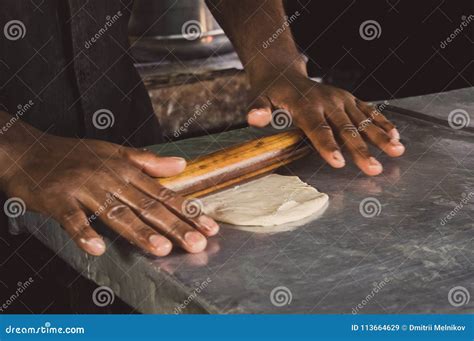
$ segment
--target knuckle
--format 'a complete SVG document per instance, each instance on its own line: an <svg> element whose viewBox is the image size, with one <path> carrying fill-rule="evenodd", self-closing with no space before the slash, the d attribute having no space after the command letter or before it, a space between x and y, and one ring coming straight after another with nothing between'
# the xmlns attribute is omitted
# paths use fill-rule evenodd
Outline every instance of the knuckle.
<svg viewBox="0 0 474 341"><path fill-rule="evenodd" d="M140 209L147 210L152 210L158 208L159 206L158 202L155 199L147 197L143 197L138 200L137 204Z"/></svg>
<svg viewBox="0 0 474 341"><path fill-rule="evenodd" d="M175 217L168 222L167 221L166 228L166 234L175 237L173 238L180 241L184 241L184 236L183 238L184 233L183 228L183 223L176 217Z"/></svg>
<svg viewBox="0 0 474 341"><path fill-rule="evenodd" d="M333 88L329 96L330 99L334 102L341 103L339 102L345 101L348 99L354 100L352 99L356 98L349 92L343 89L339 88Z"/></svg>
<svg viewBox="0 0 474 341"><path fill-rule="evenodd" d="M353 124L348 123L338 127L340 136L346 139L352 139L359 138L360 136L359 129L354 126Z"/></svg>
<svg viewBox="0 0 474 341"><path fill-rule="evenodd" d="M328 135L332 136L332 128L327 124L321 124L314 127L313 131L320 134L324 135Z"/></svg>
<svg viewBox="0 0 474 341"><path fill-rule="evenodd" d="M50 179L42 184L42 186L38 186L30 187L30 191L33 195L37 195L42 193L44 188L46 189L46 193L50 196L55 196L53 197L60 196L64 200L68 200L72 198L76 190L69 184L65 186L64 181L60 178L54 180ZM75 179L72 177L75 175L71 175L71 179Z"/></svg>
<svg viewBox="0 0 474 341"><path fill-rule="evenodd" d="M320 146L327 144L328 142L332 142L334 138L333 135L331 127L327 125L319 125L306 131L306 134L311 140L315 145Z"/></svg>
<svg viewBox="0 0 474 341"><path fill-rule="evenodd" d="M320 134L324 135L331 134L332 134L332 128L324 121L315 121L313 122L308 122L306 125L305 130L307 134L312 134L317 136Z"/></svg>
<svg viewBox="0 0 474 341"><path fill-rule="evenodd" d="M358 129L351 123L347 123L340 126L339 125L339 130L342 132L352 132Z"/></svg>
<svg viewBox="0 0 474 341"><path fill-rule="evenodd" d="M297 108L302 112L308 113L309 112L319 112L320 107L319 109L318 104L313 101L308 100L308 98L302 97L301 97L297 99L293 99L291 102L291 107Z"/></svg>
<svg viewBox="0 0 474 341"><path fill-rule="evenodd" d="M110 219L121 219L126 218L129 214L130 210L129 207L123 204L116 204L109 209L106 215Z"/></svg>
<svg viewBox="0 0 474 341"><path fill-rule="evenodd" d="M173 199L175 196L176 198L176 193L173 191L163 186L159 186L159 189L158 189L156 194L158 198L162 201L167 201Z"/></svg>
<svg viewBox="0 0 474 341"><path fill-rule="evenodd" d="M329 101L333 103L332 104L338 107L338 108L342 106L344 99L347 97L345 93L337 91L333 92L328 96Z"/></svg>

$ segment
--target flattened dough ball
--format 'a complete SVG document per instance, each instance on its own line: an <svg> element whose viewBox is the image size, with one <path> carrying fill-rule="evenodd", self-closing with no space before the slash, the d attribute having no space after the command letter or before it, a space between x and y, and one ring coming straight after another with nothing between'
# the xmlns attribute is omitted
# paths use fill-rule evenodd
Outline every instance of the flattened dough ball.
<svg viewBox="0 0 474 341"><path fill-rule="evenodd" d="M234 225L253 226L274 226L301 220L316 213L325 208L328 201L328 195L320 192L311 186L303 182L296 176L285 176L274 174L266 176L244 184L208 196L201 199L204 206L204 212L216 220Z"/></svg>

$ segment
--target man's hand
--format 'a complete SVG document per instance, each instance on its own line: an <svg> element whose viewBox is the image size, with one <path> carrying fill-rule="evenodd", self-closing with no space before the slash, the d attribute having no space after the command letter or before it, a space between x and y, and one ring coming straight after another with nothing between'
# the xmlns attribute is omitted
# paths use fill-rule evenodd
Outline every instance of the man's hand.
<svg viewBox="0 0 474 341"><path fill-rule="evenodd" d="M400 144L398 131L387 119L372 106L357 99L346 91L311 81L307 76L306 62L297 48L289 26L288 17L298 20L299 12L285 14L283 0L267 0L262 2L253 0L206 0L210 9L231 40L244 66L250 82L254 97L248 116L249 124L263 126L270 122L272 111L279 109L287 111L295 124L304 131L320 154L332 166L338 168L345 166L345 161L340 151L340 146L347 148L359 168L369 175L376 175L382 172L382 165L369 154L364 138L377 146L390 156L400 156L404 151L404 146ZM320 33L314 32L316 36Z"/></svg>
<svg viewBox="0 0 474 341"><path fill-rule="evenodd" d="M8 196L21 198L26 204L27 209L43 213L56 219L64 228L80 248L92 255L102 255L105 250L104 241L91 226L98 219L120 235L147 252L159 256L164 256L170 253L173 243L192 253L201 252L207 245L206 237L214 235L218 232L218 226L215 221L204 215L195 216L183 213L186 203L184 198L158 184L154 177L163 177L175 175L186 167L185 159L169 157L159 157L151 152L124 147L101 141L72 139L43 135L38 142L23 142L20 148L9 148L8 158L15 160L15 165L5 171L1 179L2 186Z"/></svg>
<svg viewBox="0 0 474 341"><path fill-rule="evenodd" d="M256 86L257 91L248 113L248 121L250 125L262 127L270 123L272 119L272 112L279 108L283 114L290 115L287 119L303 130L322 157L333 167L340 168L346 164L340 150L340 146L344 147L351 155L357 166L367 175L379 175L382 171L382 166L369 152L365 140L370 142L392 157L397 157L403 154L406 148L399 142L400 135L394 125L389 121L373 106L356 98L348 92L334 87L317 83L304 76L279 75Z"/></svg>

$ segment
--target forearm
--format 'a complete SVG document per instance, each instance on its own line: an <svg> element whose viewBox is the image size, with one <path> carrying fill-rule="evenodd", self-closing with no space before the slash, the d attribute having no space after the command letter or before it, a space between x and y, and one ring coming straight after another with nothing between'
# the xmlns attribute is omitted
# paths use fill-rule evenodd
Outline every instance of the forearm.
<svg viewBox="0 0 474 341"><path fill-rule="evenodd" d="M267 0L263 2L252 0L207 0L208 6L217 20L231 40L252 82L259 82L269 74L294 72L307 76L306 65L303 57L297 49L289 25L289 21L296 20L300 12L293 13L290 18L286 18L282 0Z"/></svg>

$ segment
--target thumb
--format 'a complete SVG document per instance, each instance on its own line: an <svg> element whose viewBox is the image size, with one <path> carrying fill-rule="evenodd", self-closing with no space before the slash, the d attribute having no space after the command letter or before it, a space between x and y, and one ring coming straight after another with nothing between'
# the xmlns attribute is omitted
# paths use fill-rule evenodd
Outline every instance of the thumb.
<svg viewBox="0 0 474 341"><path fill-rule="evenodd" d="M186 159L179 157L160 157L154 153L144 149L140 150L140 149L127 148L125 152L126 157L137 167L147 174L154 177L167 177L176 175L182 172L186 166Z"/></svg>
<svg viewBox="0 0 474 341"><path fill-rule="evenodd" d="M262 96L258 96L249 106L247 117L248 124L252 126L263 127L267 125L271 122L272 116L272 109L271 111L272 106L270 102L266 97Z"/></svg>

